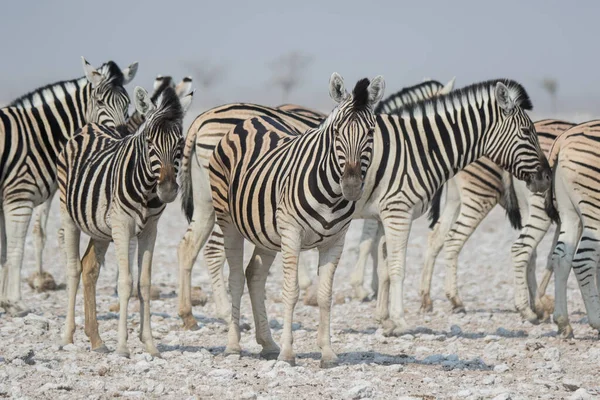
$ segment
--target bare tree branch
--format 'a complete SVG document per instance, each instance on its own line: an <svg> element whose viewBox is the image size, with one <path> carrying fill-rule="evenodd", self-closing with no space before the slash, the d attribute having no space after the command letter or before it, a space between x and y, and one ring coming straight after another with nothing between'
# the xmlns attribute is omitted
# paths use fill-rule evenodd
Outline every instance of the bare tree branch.
<svg viewBox="0 0 600 400"><path fill-rule="evenodd" d="M284 103L289 99L289 95L297 88L302 81L303 75L308 66L312 63L314 57L297 51L293 51L279 57L270 63L270 67L273 71L273 76L272 80L273 84L281 89L282 93L282 102Z"/></svg>

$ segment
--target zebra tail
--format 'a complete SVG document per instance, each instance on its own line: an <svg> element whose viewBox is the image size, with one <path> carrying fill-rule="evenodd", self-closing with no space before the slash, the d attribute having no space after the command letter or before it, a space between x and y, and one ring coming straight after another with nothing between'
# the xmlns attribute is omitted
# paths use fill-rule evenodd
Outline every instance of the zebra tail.
<svg viewBox="0 0 600 400"><path fill-rule="evenodd" d="M547 214L553 222L560 225L560 216L555 206L554 201L554 188L556 168L556 162L552 167L552 177L549 188L545 194L545 201L544 207Z"/></svg>
<svg viewBox="0 0 600 400"><path fill-rule="evenodd" d="M429 228L432 229L438 221L440 216L440 211L441 199L443 190L443 186L436 191L433 197L431 202L431 206L429 211L428 218L430 222Z"/></svg>
<svg viewBox="0 0 600 400"><path fill-rule="evenodd" d="M180 179L181 181L182 192L181 197L182 209L189 223L191 222L194 210L193 190L192 183L191 170L195 155L195 144L197 129L196 130L193 123L188 132L182 158L183 159Z"/></svg>
<svg viewBox="0 0 600 400"><path fill-rule="evenodd" d="M502 181L503 183L503 191L504 203L508 219L512 227L515 229L522 230L522 218L515 189L514 182L513 174L505 173L504 172Z"/></svg>

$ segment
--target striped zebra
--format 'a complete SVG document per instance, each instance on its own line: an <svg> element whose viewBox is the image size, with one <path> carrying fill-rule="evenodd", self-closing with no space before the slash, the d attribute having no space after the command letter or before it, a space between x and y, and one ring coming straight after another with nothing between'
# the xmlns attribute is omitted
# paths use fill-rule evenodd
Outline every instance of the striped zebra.
<svg viewBox="0 0 600 400"><path fill-rule="evenodd" d="M135 237L138 242L138 291L141 307L140 338L150 355L160 354L153 342L150 324L149 295L151 280L152 257L157 230L157 222L166 205L177 197L178 186L176 179L183 144L182 127L183 117L192 100L192 93L180 99L173 88L167 86L154 105L145 89L136 86L134 93L135 108L147 118L135 134L123 136L119 130L96 124L88 124L67 143L58 160L58 182L60 193L62 226L64 231L64 249L67 260L67 279L69 301L62 344L73 343L75 300L81 274L83 273L85 312L85 331L90 339L92 350L103 352L107 351L99 335L96 314L95 287L104 255L110 242L114 240L119 268L119 297L120 309L117 354L129 356L127 344L127 307L132 288L132 280L129 264L130 241ZM82 262L79 255L79 242L81 230L91 238Z"/></svg>
<svg viewBox="0 0 600 400"><path fill-rule="evenodd" d="M300 250L319 249L320 292L319 301L321 314L317 341L322 353L321 366L336 364L337 358L330 343L330 316L333 276L343 248L345 234L351 221L355 205L362 195L365 175L370 163L376 119L373 110L383 95L385 81L379 76L370 81L366 78L358 81L351 94L346 93L342 77L334 72L329 85L330 95L338 105L318 127L301 134L281 120L270 117L256 117L245 121L224 136L215 149L209 165L210 186L200 186L197 190L205 196L205 203L194 210L194 216L203 215L206 222L200 234L205 241L214 228L214 215L223 233L227 260L230 267L229 283L232 296L232 309L226 353L240 353L240 304L245 282L243 263L244 238L256 245L251 261L246 270L256 329L257 342L263 346L261 354L267 358L278 355L280 360L295 364L292 331L293 312L299 295L297 275L297 264ZM284 278L283 297L285 308L281 351L272 339L265 308L265 283L272 262L278 251L282 252Z"/></svg>
<svg viewBox="0 0 600 400"><path fill-rule="evenodd" d="M17 99L7 107L0 110L0 190L2 202L0 216L2 254L1 261L3 267L0 279L0 302L10 313L21 314L28 312L21 299L20 273L25 239L33 208L47 200L56 189L56 160L61 149L74 132L88 122L94 122L108 126L124 124L130 99L123 86L132 80L137 70L137 63L133 64L123 71L112 60L96 70L82 57L85 77L73 80L59 82L42 87Z"/></svg>
<svg viewBox="0 0 600 400"><path fill-rule="evenodd" d="M526 112L533 107L524 88L513 80L492 80L468 86L432 100L421 102L404 108L400 116L380 114L377 119L372 162L365 181L365 196L358 202L354 218L380 219L383 223L388 253L387 265L378 264L379 288L377 310L378 320L385 322L385 334L402 333L407 327L404 317L403 297L404 266L407 241L412 219L423 214L437 190L458 171L483 156L488 157L521 180L525 180L530 191L544 191L549 184L550 176L547 161L539 145L534 126ZM203 157L189 158L194 150L207 151L219 130L218 119L203 117L197 119L188 132L182 165L183 206L191 223L178 249L180 268L180 314L187 328L196 326L191 311L190 291L191 268L202 243L198 230L205 222L202 216L190 218L195 202L202 202L192 195L191 182L206 179L201 173L200 166L207 163ZM207 145L203 145L203 137L196 139L196 130L205 127ZM192 167L187 171L186 158ZM273 109L266 109L266 113L274 113Z"/></svg>
<svg viewBox="0 0 600 400"><path fill-rule="evenodd" d="M361 235L358 258L353 271L351 275L350 282L354 292L354 297L362 302L369 298L369 294L364 288L365 269L369 256L372 256L373 265L371 283L371 288L375 298L377 294L378 282L377 268L379 260L379 254L383 255L383 249L379 249L379 243L380 239L383 234L383 227L381 223L376 220L364 220ZM421 83L401 90L379 103L375 111L378 114L396 114L406 105L438 96L450 93L454 88L455 78L452 78L445 86L434 80L426 80Z"/></svg>
<svg viewBox="0 0 600 400"><path fill-rule="evenodd" d="M37 270L28 281L33 284L32 288L42 292L45 288L44 285L50 281L54 282L52 275L43 271L43 253L45 246L47 235L46 228L50 209L55 192L53 192L49 198L41 205L36 208L36 213L32 230L36 261ZM151 98L153 102L156 102L157 98L167 86L174 87L179 97L182 97L191 91L191 77L185 77L181 82L176 85L171 76L158 75L155 80L153 87L153 92ZM119 132L133 134L145 120L144 116L135 110L128 118L126 122L126 130L120 129ZM62 247L61 230L59 230L59 246Z"/></svg>
<svg viewBox="0 0 600 400"><path fill-rule="evenodd" d="M422 312L431 312L433 307L430 295L432 275L436 258L443 247L445 251L446 279L446 296L451 301L453 312L464 312L464 305L458 293L457 280L458 257L464 245L480 223L497 203L506 208L512 226L522 231L513 248L513 255L516 261L526 255L525 262L515 262L515 303L517 309L525 319L534 322L548 318L547 299L536 297L535 254L523 249L523 240L531 238L537 234L536 220L548 218L543 215L543 195L529 192L520 181L512 182L508 173L487 158L482 158L465 168L446 184L446 203L440 216L440 201L432 201L432 208L437 207L431 214L439 216L439 220L434 219L431 224L432 230L428 238L428 244L422 276L420 292ZM564 121L549 119L539 121L534 124L542 150L547 156L556 137L574 125ZM528 217L526 225L522 226L520 206ZM504 182L508 184L517 190L506 190Z"/></svg>
<svg viewBox="0 0 600 400"><path fill-rule="evenodd" d="M552 166L554 177L551 188L546 194L545 209L552 220L558 223L556 238L551 260L552 268L555 272L555 302L554 320L562 337L573 337L573 331L569 322L567 304L567 282L572 267L582 295L590 326L600 332L600 270L598 264L600 257L600 169L600 120L594 120L573 127L560 136L554 143L550 153L549 159Z"/></svg>
<svg viewBox="0 0 600 400"><path fill-rule="evenodd" d="M194 199L197 194L193 189L198 184L201 168L207 170L210 157L221 138L238 124L249 118L256 116L267 116L279 119L300 132L316 127L326 116L313 110L289 104L273 108L244 103L236 103L220 106L209 110L197 117L188 130L182 165L183 208L190 223L188 230L179 248L180 278L179 303L179 313L186 329L197 329L198 325L192 313L191 296L191 271L201 247L199 234L201 219L192 221L192 212ZM223 245L223 236L217 224L215 230L204 247L204 258L209 271L218 316L226 320L230 317L231 308L224 282L223 271L225 256ZM436 87L439 95L452 90L454 79L444 85L435 81L424 82L402 90L379 103L377 109L389 102L408 101L416 96L412 92L425 93ZM306 287L311 283L304 268L299 268L300 282L306 281ZM428 89L422 89L425 84Z"/></svg>

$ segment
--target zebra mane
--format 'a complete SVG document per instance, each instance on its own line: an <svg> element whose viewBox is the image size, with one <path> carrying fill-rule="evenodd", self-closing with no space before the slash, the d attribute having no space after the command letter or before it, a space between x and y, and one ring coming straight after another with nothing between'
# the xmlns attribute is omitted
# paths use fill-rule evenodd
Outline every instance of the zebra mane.
<svg viewBox="0 0 600 400"><path fill-rule="evenodd" d="M34 97L39 94L42 98L45 91L57 93L52 90L56 87L61 87L64 91L69 93L83 86L87 83L87 78L84 76L79 78L69 80L65 80L56 82L42 86L23 95L12 101L8 106L16 106L29 100L30 104L34 104ZM98 72L108 79L106 81L116 85L122 86L124 81L124 76L120 68L113 61L109 61L98 68Z"/></svg>
<svg viewBox="0 0 600 400"><path fill-rule="evenodd" d="M184 111L179 98L174 88L168 85L159 96L157 103L157 114L159 117L153 122L160 124L164 123L168 124L179 123L183 122Z"/></svg>
<svg viewBox="0 0 600 400"><path fill-rule="evenodd" d="M495 100L495 89L498 82L502 83L507 87L511 98L516 98L516 104L521 108L525 110L532 110L533 106L529 96L523 86L517 82L509 79L495 79L473 84L453 91L447 94L438 96L434 98L420 101L405 106L399 111L398 115L405 116L412 116L427 115L444 110L450 112L458 107L463 107L468 104L478 100L486 101Z"/></svg>
<svg viewBox="0 0 600 400"><path fill-rule="evenodd" d="M362 111L366 109L369 105L369 93L368 89L371 81L367 78L363 78L357 82L353 90L352 95L352 107L354 111Z"/></svg>
<svg viewBox="0 0 600 400"><path fill-rule="evenodd" d="M432 80L427 81L408 87L403 88L399 91L390 95L385 99L379 102L379 103L375 109L375 114L382 114L385 106L391 103L398 108L403 107L408 104L414 103L414 93L417 91L422 90L426 92L428 88L431 92L436 93L443 88L444 85L438 81Z"/></svg>
<svg viewBox="0 0 600 400"><path fill-rule="evenodd" d="M160 84L155 88L153 93L151 97L151 100L155 103L157 102L158 98L163 91L168 87L173 87L174 85L173 78L170 76L164 76L160 77Z"/></svg>

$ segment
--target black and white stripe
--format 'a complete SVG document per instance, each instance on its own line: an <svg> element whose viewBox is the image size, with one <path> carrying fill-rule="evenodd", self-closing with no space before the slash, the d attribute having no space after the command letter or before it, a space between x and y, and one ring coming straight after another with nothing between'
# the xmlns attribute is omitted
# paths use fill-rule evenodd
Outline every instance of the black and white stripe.
<svg viewBox="0 0 600 400"><path fill-rule="evenodd" d="M143 89L136 87L135 93L136 110L147 117L135 134L124 136L116 129L96 124L88 124L67 143L58 160L58 181L60 192L62 222L64 233L64 249L67 256L69 301L64 342L72 344L74 329L74 310L76 293L83 267L84 295L86 302L86 332L90 337L93 349L105 349L98 334L95 313L95 285L102 259L111 240L115 243L119 267L119 290L120 312L118 353L128 354L126 321L127 315L127 302L130 296L132 279L129 268L129 246L132 238L137 237L140 280L137 290L143 302L141 313L142 318L140 338L145 343L147 351L153 354L159 353L153 343L150 329L149 310L150 269L158 219L165 207L165 203L175 200L178 188L176 180L183 145L182 122L184 113L191 102L192 94L186 96L180 101L174 89L168 86L159 97L155 106L148 95ZM92 237L82 264L79 260L79 242L80 230ZM86 262L88 255L94 262Z"/></svg>

